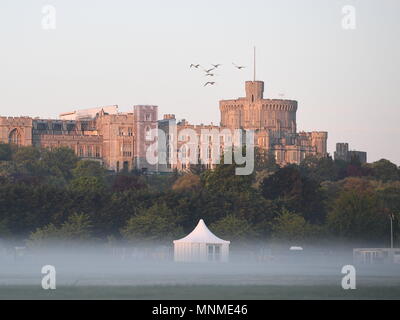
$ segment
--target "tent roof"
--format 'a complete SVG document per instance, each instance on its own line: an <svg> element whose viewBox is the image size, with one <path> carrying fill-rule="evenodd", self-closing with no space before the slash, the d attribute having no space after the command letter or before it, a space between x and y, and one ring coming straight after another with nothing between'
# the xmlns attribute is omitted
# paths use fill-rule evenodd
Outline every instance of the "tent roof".
<svg viewBox="0 0 400 320"><path fill-rule="evenodd" d="M175 240L174 243L203 243L224 244L229 244L230 242L231 241L226 241L219 238L212 233L208 228L204 222L202 218L196 227L190 234L183 238L178 240Z"/></svg>

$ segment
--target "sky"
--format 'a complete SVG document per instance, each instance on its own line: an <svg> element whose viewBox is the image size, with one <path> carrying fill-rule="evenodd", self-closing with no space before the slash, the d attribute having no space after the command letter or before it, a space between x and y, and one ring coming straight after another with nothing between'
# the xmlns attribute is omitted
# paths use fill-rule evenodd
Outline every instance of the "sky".
<svg viewBox="0 0 400 320"><path fill-rule="evenodd" d="M159 106L159 116L172 113L193 123L220 123L219 100L244 96L244 81L252 79L253 46L257 46L257 80L265 81L265 97L270 98L285 98L298 100L297 125L299 131L328 131L328 151L333 154L336 142L348 142L352 150L368 151L368 162L385 158L400 165L400 104L399 100L400 68L400 1L396 0L148 0L79 0L0 0L0 115L57 118L60 113L78 109L118 104L121 111L128 111L136 104L151 104ZM224 64L217 70L215 86L203 86L208 79L201 70L189 69L190 63L199 63L205 67L219 63ZM56 9L56 29L43 29L43 8L48 5ZM343 29L343 8L346 4L355 7L355 29ZM233 63L248 67L240 71L234 68Z"/></svg>

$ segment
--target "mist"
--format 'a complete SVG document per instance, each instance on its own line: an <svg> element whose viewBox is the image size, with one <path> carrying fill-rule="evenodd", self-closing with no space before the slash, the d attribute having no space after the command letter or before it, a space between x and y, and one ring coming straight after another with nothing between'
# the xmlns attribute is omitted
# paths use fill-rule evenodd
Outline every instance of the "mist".
<svg viewBox="0 0 400 320"><path fill-rule="evenodd" d="M12 287L21 289L21 297L35 299L36 295L25 297L24 288L28 286L42 290L41 283L44 276L41 271L43 266L50 265L56 269L57 291L80 287L105 288L156 286L183 286L187 287L210 286L242 286L275 286L284 287L288 290L298 287L330 287L340 289L343 276L342 269L344 265L354 265L357 271L357 287L400 288L400 266L396 264L384 264L362 265L353 263L352 244L342 245L304 246L302 251L290 251L290 244L276 243L270 245L255 243L242 246L231 246L229 262L189 263L174 262L173 245L148 244L140 246L104 246L82 243L73 245L59 244L55 246L43 248L16 247L11 243L1 242L0 247L0 292ZM119 293L115 293L108 298L117 298ZM7 294L3 294L3 298L7 299ZM165 299L170 298L166 294Z"/></svg>

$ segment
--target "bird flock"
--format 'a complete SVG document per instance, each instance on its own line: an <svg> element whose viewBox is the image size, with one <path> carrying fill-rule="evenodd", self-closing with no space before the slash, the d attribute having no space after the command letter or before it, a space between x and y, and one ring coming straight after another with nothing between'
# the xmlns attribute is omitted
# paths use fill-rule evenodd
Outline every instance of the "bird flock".
<svg viewBox="0 0 400 320"><path fill-rule="evenodd" d="M223 65L221 64L211 64L212 68L203 67L199 64L191 64L190 67L190 69L203 69L204 73L205 73L205 77L210 77L210 79L213 79L216 75L215 71ZM242 70L246 68L246 66L238 65L234 63L231 64L238 70ZM204 85L204 87L210 86L214 86L216 83L216 81L207 81Z"/></svg>

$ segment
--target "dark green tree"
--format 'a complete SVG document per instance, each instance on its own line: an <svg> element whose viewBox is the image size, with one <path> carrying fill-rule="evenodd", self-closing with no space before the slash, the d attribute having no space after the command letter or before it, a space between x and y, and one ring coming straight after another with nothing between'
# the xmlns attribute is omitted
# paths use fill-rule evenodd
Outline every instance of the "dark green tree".
<svg viewBox="0 0 400 320"><path fill-rule="evenodd" d="M239 218L232 214L230 214L223 218L210 225L210 228L217 236L230 241L245 242L249 241L254 240L259 236L256 230L247 220L243 218Z"/></svg>
<svg viewBox="0 0 400 320"><path fill-rule="evenodd" d="M346 239L353 240L377 242L381 244L388 231L388 218L384 213L381 203L375 194L368 192L358 192L353 190L349 190L341 193L334 203L332 210L328 213L327 220L327 226L333 235Z"/></svg>
<svg viewBox="0 0 400 320"><path fill-rule="evenodd" d="M8 144L0 143L0 161L10 161L12 158L12 149L10 145Z"/></svg>
<svg viewBox="0 0 400 320"><path fill-rule="evenodd" d="M122 228L121 233L126 240L136 243L157 242L161 242L170 241L183 234L181 227L178 226L174 218L173 212L164 204L159 205L157 204L150 208L141 210L138 214L130 218L127 222L126 226Z"/></svg>
<svg viewBox="0 0 400 320"><path fill-rule="evenodd" d="M388 181L396 181L400 180L400 171L397 166L393 163L385 159L380 160L368 165L367 167L372 169L372 174L374 178L385 182Z"/></svg>

